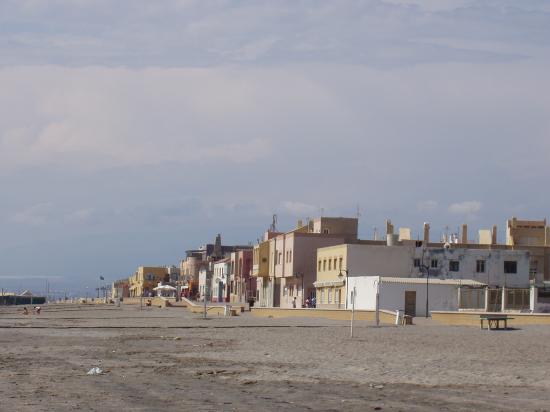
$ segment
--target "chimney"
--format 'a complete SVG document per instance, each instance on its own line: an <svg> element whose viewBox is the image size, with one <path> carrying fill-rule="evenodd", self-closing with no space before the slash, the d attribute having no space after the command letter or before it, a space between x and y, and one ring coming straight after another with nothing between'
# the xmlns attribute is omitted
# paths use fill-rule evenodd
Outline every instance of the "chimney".
<svg viewBox="0 0 550 412"><path fill-rule="evenodd" d="M463 244L467 244L468 242L468 228L467 224L463 224L462 227L462 234L461 243Z"/></svg>
<svg viewBox="0 0 550 412"><path fill-rule="evenodd" d="M394 231L394 227L390 219L386 220L386 235L393 235Z"/></svg>
<svg viewBox="0 0 550 412"><path fill-rule="evenodd" d="M492 235L491 244L496 245L497 243L497 226L495 225L493 225L492 231Z"/></svg>
<svg viewBox="0 0 550 412"><path fill-rule="evenodd" d="M429 239L430 225L428 222L425 222L423 226L423 240L425 245L427 245L429 243Z"/></svg>

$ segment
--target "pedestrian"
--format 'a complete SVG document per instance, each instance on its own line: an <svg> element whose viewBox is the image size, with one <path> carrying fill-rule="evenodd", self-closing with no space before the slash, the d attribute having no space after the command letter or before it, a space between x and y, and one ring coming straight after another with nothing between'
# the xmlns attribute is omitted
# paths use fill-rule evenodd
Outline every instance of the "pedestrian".
<svg viewBox="0 0 550 412"><path fill-rule="evenodd" d="M295 308L296 308L296 303L297 305L296 301L296 297L295 296L292 303L292 307Z"/></svg>
<svg viewBox="0 0 550 412"><path fill-rule="evenodd" d="M306 308L309 308L310 307L310 303L311 303L309 298L310 297L306 298L305 304Z"/></svg>
<svg viewBox="0 0 550 412"><path fill-rule="evenodd" d="M311 304L312 308L316 308L316 297L313 297L311 301Z"/></svg>
<svg viewBox="0 0 550 412"><path fill-rule="evenodd" d="M29 312L27 307L24 307L23 312L24 315L29 315Z"/></svg>

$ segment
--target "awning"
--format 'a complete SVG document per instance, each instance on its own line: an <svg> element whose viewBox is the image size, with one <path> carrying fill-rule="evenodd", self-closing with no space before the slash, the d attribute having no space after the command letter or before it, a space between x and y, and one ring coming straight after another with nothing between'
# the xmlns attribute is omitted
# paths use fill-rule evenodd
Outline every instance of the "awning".
<svg viewBox="0 0 550 412"><path fill-rule="evenodd" d="M168 290L172 291L176 290L176 288L172 286L168 285L161 285L156 287L152 289L155 290Z"/></svg>

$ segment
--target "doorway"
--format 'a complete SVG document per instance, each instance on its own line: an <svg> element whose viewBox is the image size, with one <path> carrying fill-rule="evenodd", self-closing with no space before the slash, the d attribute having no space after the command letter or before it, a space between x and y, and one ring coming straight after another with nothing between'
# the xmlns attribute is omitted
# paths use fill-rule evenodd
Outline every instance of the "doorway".
<svg viewBox="0 0 550 412"><path fill-rule="evenodd" d="M218 302L222 302L223 301L223 297L224 285L222 281L219 281L218 284L218 295L217 300Z"/></svg>
<svg viewBox="0 0 550 412"><path fill-rule="evenodd" d="M405 291L405 315L408 315L414 317L416 316L416 291Z"/></svg>
<svg viewBox="0 0 550 412"><path fill-rule="evenodd" d="M274 288L273 303L273 307L280 307L281 295L280 297L281 291L281 278L275 278L274 281Z"/></svg>

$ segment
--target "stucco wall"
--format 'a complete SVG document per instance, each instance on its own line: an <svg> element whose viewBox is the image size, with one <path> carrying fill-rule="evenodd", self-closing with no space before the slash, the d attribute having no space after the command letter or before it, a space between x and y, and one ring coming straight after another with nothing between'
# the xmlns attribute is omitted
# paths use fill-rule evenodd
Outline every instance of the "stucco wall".
<svg viewBox="0 0 550 412"><path fill-rule="evenodd" d="M380 309L392 311L399 310L405 310L405 291L416 291L416 316L425 316L426 312L426 284L422 283L388 283L381 281L379 288ZM357 291L355 308L359 309L374 310L376 306L376 291L378 283L378 278L366 276L349 278L348 297L348 309L351 302L351 293L355 285ZM458 310L458 287L454 285L446 285L430 284L428 289L429 311L436 310Z"/></svg>

